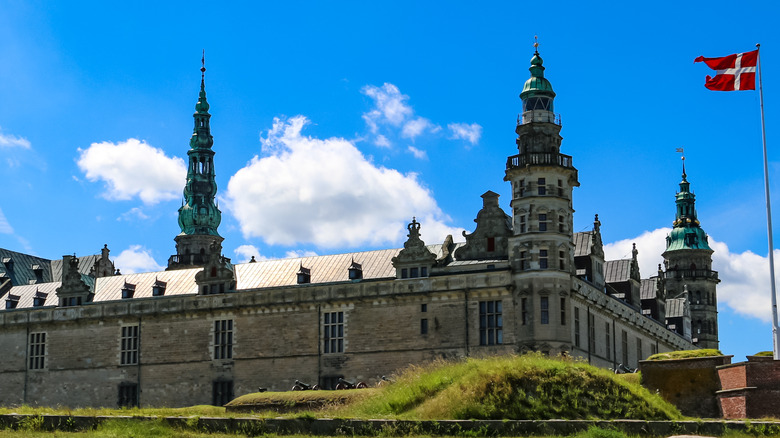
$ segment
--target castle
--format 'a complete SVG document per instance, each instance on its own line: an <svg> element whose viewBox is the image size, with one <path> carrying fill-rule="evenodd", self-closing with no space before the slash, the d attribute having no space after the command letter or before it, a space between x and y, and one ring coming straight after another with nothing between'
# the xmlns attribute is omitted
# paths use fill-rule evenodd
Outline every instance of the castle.
<svg viewBox="0 0 780 438"><path fill-rule="evenodd" d="M262 389L288 390L297 378L329 389L341 378L371 383L409 364L437 359L536 351L580 357L599 367L636 368L639 361L656 352L697 348L718 348L716 274L712 269L712 250L696 216L695 200L684 170L676 198L676 216L658 272L647 280L640 277L636 247L630 259L605 261L598 215L590 232L573 233L572 194L579 181L572 157L561 153L560 118L554 111L555 94L537 50L531 59L530 75L521 92L522 112L516 124L517 153L508 157L504 179L511 186L511 215L500 209L498 193L486 192L472 233L464 233L465 243L455 243L450 236L437 245L423 242L424 225L412 218L404 248L234 264L222 254L221 214L216 204L215 157L203 74L190 145L188 174L178 220L181 230L166 271L120 275L104 247L100 255L49 260L0 249L0 298L6 302L0 313L0 401L1 405L120 406L149 405L160 406L221 405L236 396Z"/></svg>

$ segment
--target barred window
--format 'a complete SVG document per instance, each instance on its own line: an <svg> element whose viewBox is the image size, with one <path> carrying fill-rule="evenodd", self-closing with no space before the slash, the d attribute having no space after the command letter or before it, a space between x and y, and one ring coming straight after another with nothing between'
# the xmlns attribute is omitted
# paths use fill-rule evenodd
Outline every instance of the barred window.
<svg viewBox="0 0 780 438"><path fill-rule="evenodd" d="M561 325L566 325L566 299L564 298L560 298L560 321Z"/></svg>
<svg viewBox="0 0 780 438"><path fill-rule="evenodd" d="M133 325L131 326L127 326L121 327L120 350L120 365L133 365L138 364L139 344L139 325Z"/></svg>
<svg viewBox="0 0 780 438"><path fill-rule="evenodd" d="M527 325L528 321L527 298L521 298L521 317L522 325Z"/></svg>
<svg viewBox="0 0 780 438"><path fill-rule="evenodd" d="M541 320L541 324L549 324L549 301L548 297L541 297L540 300Z"/></svg>
<svg viewBox="0 0 780 438"><path fill-rule="evenodd" d="M538 196L542 196L546 195L546 182L545 178L538 178L537 184L538 188Z"/></svg>
<svg viewBox="0 0 780 438"><path fill-rule="evenodd" d="M214 322L214 359L232 359L233 335L233 320L218 320Z"/></svg>
<svg viewBox="0 0 780 438"><path fill-rule="evenodd" d="M540 214L538 215L539 227L539 231L547 231L547 214Z"/></svg>
<svg viewBox="0 0 780 438"><path fill-rule="evenodd" d="M122 383L119 385L118 398L118 405L121 409L121 407L134 407L138 406L138 387L137 383Z"/></svg>
<svg viewBox="0 0 780 438"><path fill-rule="evenodd" d="M503 343L503 329L502 306L502 301L479 301L480 330L480 345L497 345Z"/></svg>
<svg viewBox="0 0 780 438"><path fill-rule="evenodd" d="M233 399L233 380L219 380L213 382L212 387L212 405L217 406L223 406L228 403Z"/></svg>
<svg viewBox="0 0 780 438"><path fill-rule="evenodd" d="M323 327L324 335L324 353L344 353L344 312L326 312L324 315L324 323Z"/></svg>
<svg viewBox="0 0 780 438"><path fill-rule="evenodd" d="M580 327L580 315L579 308L575 307L574 310L574 341L576 347L580 347L581 342Z"/></svg>
<svg viewBox="0 0 780 438"><path fill-rule="evenodd" d="M46 354L46 333L30 333L29 338L29 369L33 370L38 369L44 369L46 364L45 358Z"/></svg>

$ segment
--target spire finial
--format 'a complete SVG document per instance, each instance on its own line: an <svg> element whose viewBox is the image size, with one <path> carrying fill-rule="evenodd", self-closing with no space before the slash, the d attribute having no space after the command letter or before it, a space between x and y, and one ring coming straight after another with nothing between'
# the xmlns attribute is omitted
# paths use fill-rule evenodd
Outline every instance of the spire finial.
<svg viewBox="0 0 780 438"><path fill-rule="evenodd" d="M538 54L538 48L539 44L538 41L538 37L536 34L534 37L534 42L533 46L535 50L535 53Z"/></svg>
<svg viewBox="0 0 780 438"><path fill-rule="evenodd" d="M676 148L676 153L681 153L682 167L682 177L684 181L687 177L686 173L685 168L685 161L684 148Z"/></svg>
<svg viewBox="0 0 780 438"><path fill-rule="evenodd" d="M202 56L202 65L201 69L202 75L202 80L206 79L205 78L205 70L206 72L205 63L205 49L203 49Z"/></svg>

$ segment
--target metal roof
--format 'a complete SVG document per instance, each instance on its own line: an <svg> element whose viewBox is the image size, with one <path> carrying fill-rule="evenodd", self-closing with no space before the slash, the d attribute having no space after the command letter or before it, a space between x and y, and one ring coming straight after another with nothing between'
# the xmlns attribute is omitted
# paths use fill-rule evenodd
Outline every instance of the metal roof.
<svg viewBox="0 0 780 438"><path fill-rule="evenodd" d="M62 260L51 260L31 255L8 250L0 248L0 276L10 278L14 286L49 283L62 280ZM81 274L88 275L96 262L100 257L100 255L88 255L86 256L78 257L79 263L79 271ZM9 269L7 263L13 262L13 269ZM40 271L40 280L36 273L36 269Z"/></svg>
<svg viewBox="0 0 780 438"><path fill-rule="evenodd" d="M666 318L683 317L685 312L685 305L686 299L684 298L666 299Z"/></svg>
<svg viewBox="0 0 780 438"><path fill-rule="evenodd" d="M575 248L575 252L574 256L576 257L589 255L591 251L592 235L591 230L586 232L578 232L573 234L573 240Z"/></svg>
<svg viewBox="0 0 780 438"><path fill-rule="evenodd" d="M652 277L648 279L642 279L640 287L640 296L642 300L655 299L656 295L657 287L659 279L658 277Z"/></svg>
<svg viewBox="0 0 780 438"><path fill-rule="evenodd" d="M631 265L632 259L623 259L621 260L615 260L605 261L604 268L604 276L606 283L626 282L630 280Z"/></svg>
<svg viewBox="0 0 780 438"><path fill-rule="evenodd" d="M164 296L174 295L197 294L198 289L195 280L195 274L203 269L201 268L187 269L122 275L96 278L94 302L118 300L122 299L122 290L126 284L135 286L133 298L147 298L152 297L152 289L156 281L166 282Z"/></svg>

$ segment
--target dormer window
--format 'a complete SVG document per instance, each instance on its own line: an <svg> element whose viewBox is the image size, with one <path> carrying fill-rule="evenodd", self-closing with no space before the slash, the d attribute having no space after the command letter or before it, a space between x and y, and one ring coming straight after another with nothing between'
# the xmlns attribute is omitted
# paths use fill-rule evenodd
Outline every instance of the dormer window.
<svg viewBox="0 0 780 438"><path fill-rule="evenodd" d="M167 283L156 279L155 282L152 287L152 296L162 296L165 294L166 286L167 288Z"/></svg>
<svg viewBox="0 0 780 438"><path fill-rule="evenodd" d="M41 266L34 263L31 267L34 274L36 278L35 279L35 283L39 283L43 282L43 270Z"/></svg>
<svg viewBox="0 0 780 438"><path fill-rule="evenodd" d="M17 306L19 302L20 296L16 295L9 294L6 300L6 309L15 309Z"/></svg>
<svg viewBox="0 0 780 438"><path fill-rule="evenodd" d="M310 269L303 267L301 263L300 268L296 275L297 277L297 284L307 284L311 282L311 273Z"/></svg>
<svg viewBox="0 0 780 438"><path fill-rule="evenodd" d="M133 298L136 286L135 284L132 284L125 282L124 286L122 287L121 292L122 299L129 299Z"/></svg>
<svg viewBox="0 0 780 438"><path fill-rule="evenodd" d="M349 280L359 280L363 278L363 276L362 265L357 263L353 259L351 264L348 270Z"/></svg>
<svg viewBox="0 0 780 438"><path fill-rule="evenodd" d="M33 299L33 307L43 307L45 304L48 294L37 291Z"/></svg>
<svg viewBox="0 0 780 438"><path fill-rule="evenodd" d="M2 263L4 264L7 271L13 271L13 267L14 263L11 257L6 257L2 259Z"/></svg>

